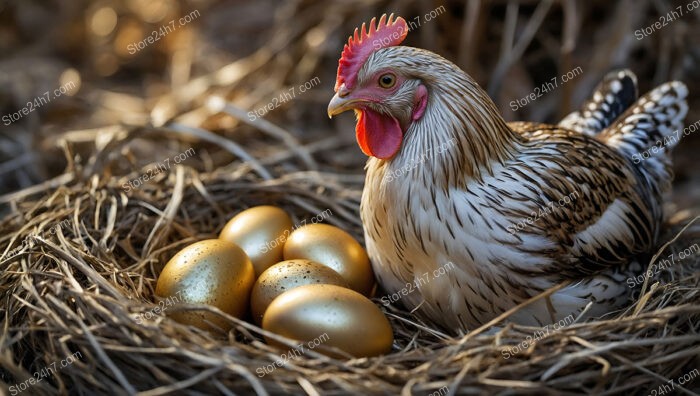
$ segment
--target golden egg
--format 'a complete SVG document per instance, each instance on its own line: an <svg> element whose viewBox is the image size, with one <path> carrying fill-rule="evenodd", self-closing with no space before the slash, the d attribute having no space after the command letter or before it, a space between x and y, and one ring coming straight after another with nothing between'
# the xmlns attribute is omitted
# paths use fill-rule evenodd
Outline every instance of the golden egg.
<svg viewBox="0 0 700 396"><path fill-rule="evenodd" d="M311 349L332 356L341 356L326 348L335 347L355 357L367 357L380 355L390 352L393 341L393 333L389 322L380 309L366 297L352 290L335 285L313 284L295 288L280 295L270 304L263 318L263 329L301 342L302 348ZM290 348L266 336L267 342L283 349Z"/></svg>
<svg viewBox="0 0 700 396"><path fill-rule="evenodd" d="M250 292L255 280L254 270L250 260L242 249L230 242L218 239L211 239L197 242L182 249L166 264L157 281L156 294L164 298L170 298L174 303L207 304L215 307L233 316L240 318L247 313ZM177 321L204 329L214 329L204 321L208 321L225 330L231 329L230 323L219 316L202 310L166 313Z"/></svg>
<svg viewBox="0 0 700 396"><path fill-rule="evenodd" d="M352 289L368 296L374 286L374 277L366 251L350 234L336 227L325 224L312 224L298 228L292 232L284 246L283 256L285 260L296 259L305 259L326 265L340 274L346 280Z"/></svg>
<svg viewBox="0 0 700 396"><path fill-rule="evenodd" d="M235 243L243 249L251 260L254 267L256 276L260 275L263 271L274 264L283 260L282 255L284 243L292 228L292 221L288 214L282 209L272 206L257 206L240 212L227 223L220 233L219 238Z"/></svg>
<svg viewBox="0 0 700 396"><path fill-rule="evenodd" d="M259 276L254 285L251 294L251 308L254 320L259 324L262 323L263 314L271 302L277 297L283 293L297 287L310 284L332 284L348 288L348 283L336 272L327 266L307 260L301 259L283 261L276 264L267 269Z"/></svg>

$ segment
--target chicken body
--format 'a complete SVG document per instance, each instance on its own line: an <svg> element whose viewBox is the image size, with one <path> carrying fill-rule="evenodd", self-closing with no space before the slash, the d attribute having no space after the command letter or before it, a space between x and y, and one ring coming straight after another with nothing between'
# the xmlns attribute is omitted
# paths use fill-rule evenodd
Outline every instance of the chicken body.
<svg viewBox="0 0 700 396"><path fill-rule="evenodd" d="M400 147L390 158L369 158L361 208L366 245L377 279L389 295L400 296L401 303L426 319L452 332L469 331L560 282L570 282L564 288L515 312L509 319L527 325L546 325L586 310L586 315L600 316L626 302L630 292L625 279L640 269L629 266L635 257L650 251L655 245L663 218L662 199L671 182L668 153L674 143L667 139L680 128L687 109L685 85L678 82L667 83L637 100L636 80L629 71L610 74L580 111L571 114L559 126L530 123L506 123L487 94L465 73L449 61L429 51L397 45L372 52L358 71L357 86L366 87L377 71L391 70L402 84L387 97L363 102L359 112L370 111L395 120L403 131ZM635 164L634 155L645 151L660 139L670 142L649 158ZM422 92L428 92L424 113L415 118ZM354 93L340 86L341 98L348 102ZM342 106L335 97L328 111Z"/></svg>

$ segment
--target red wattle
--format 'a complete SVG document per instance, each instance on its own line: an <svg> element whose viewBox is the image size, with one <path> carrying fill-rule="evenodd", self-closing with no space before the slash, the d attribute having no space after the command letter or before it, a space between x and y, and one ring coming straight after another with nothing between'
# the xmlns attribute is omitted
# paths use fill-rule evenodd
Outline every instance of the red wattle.
<svg viewBox="0 0 700 396"><path fill-rule="evenodd" d="M403 136L403 132L398 121L394 117L380 114L372 110L364 109L359 111L359 117L356 127L356 135L357 141L361 149L366 155L376 157L382 159L387 159L393 157L399 149L401 145Z"/></svg>

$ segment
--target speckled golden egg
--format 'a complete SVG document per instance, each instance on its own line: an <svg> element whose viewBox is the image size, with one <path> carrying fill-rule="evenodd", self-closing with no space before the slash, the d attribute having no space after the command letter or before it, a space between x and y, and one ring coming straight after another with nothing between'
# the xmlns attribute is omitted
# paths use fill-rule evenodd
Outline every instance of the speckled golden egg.
<svg viewBox="0 0 700 396"><path fill-rule="evenodd" d="M325 224L312 224L298 228L292 232L284 246L283 256L285 260L296 259L306 259L326 265L337 272L346 279L350 288L368 296L374 286L374 277L366 251L351 235L337 227Z"/></svg>
<svg viewBox="0 0 700 396"><path fill-rule="evenodd" d="M377 306L364 296L352 290L335 285L313 284L298 287L282 294L270 304L263 318L263 329L302 342L303 348L310 349L332 356L340 356L325 347L335 347L355 357L368 357L389 353L393 342L393 332L388 320ZM284 349L288 348L267 337L268 343L279 346Z"/></svg>
<svg viewBox="0 0 700 396"><path fill-rule="evenodd" d="M241 248L230 242L218 239L211 239L197 242L182 249L164 267L157 281L156 294L164 298L170 297L175 303L208 304L236 317L242 318L247 312L250 292L255 279L254 269L250 260ZM197 310L195 311L167 312L169 316L180 322L204 329L214 329L204 321L209 321L227 331L231 326L227 321L216 315L205 311Z"/></svg>
<svg viewBox="0 0 700 396"><path fill-rule="evenodd" d="M283 293L297 287L310 284L332 284L348 288L348 282L335 271L324 265L307 260L301 259L282 261L274 265L267 269L259 276L254 285L251 294L251 309L254 319L258 324L262 323L263 314L271 302L277 297Z"/></svg>
<svg viewBox="0 0 700 396"><path fill-rule="evenodd" d="M288 214L283 210L277 207L264 205L250 208L239 213L226 224L220 233L219 238L235 243L243 249L251 260L255 269L256 277L260 275L263 271L272 265L283 260L283 246L292 229L292 221Z"/></svg>

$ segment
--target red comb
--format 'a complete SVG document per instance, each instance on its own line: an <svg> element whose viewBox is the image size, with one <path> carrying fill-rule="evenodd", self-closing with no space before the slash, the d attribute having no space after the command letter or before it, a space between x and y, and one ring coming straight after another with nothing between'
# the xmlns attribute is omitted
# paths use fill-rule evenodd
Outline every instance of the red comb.
<svg viewBox="0 0 700 396"><path fill-rule="evenodd" d="M359 70L370 55L375 51L385 47L399 45L405 38L408 32L408 27L404 19L399 17L392 21L394 15L392 12L387 21L386 14L382 15L377 26L375 17L371 19L368 33L364 22L362 25L359 36L357 27L344 48L339 63L337 74L336 84L334 90L337 91L343 83L351 90L356 81Z"/></svg>

